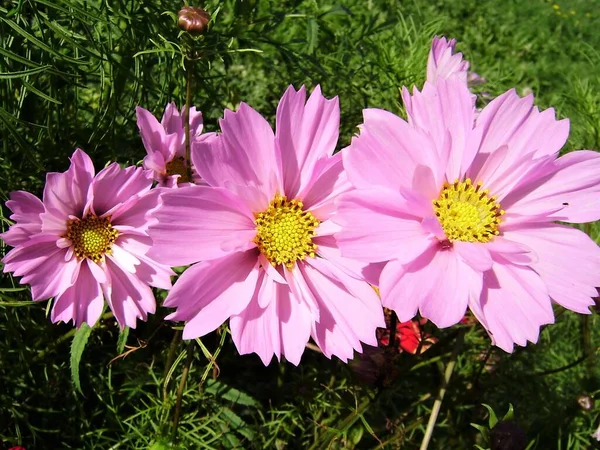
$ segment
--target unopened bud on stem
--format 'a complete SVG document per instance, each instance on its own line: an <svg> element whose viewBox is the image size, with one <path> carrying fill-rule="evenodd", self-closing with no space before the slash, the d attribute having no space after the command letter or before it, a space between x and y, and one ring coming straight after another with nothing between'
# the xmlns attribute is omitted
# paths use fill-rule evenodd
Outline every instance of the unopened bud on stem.
<svg viewBox="0 0 600 450"><path fill-rule="evenodd" d="M178 13L178 24L179 28L193 35L199 35L205 32L210 19L210 15L206 11L198 7L184 6Z"/></svg>

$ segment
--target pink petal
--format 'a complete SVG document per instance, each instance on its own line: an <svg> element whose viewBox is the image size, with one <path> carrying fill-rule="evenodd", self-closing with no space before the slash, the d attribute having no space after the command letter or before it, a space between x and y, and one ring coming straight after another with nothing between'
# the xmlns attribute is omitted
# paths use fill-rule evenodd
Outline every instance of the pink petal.
<svg viewBox="0 0 600 450"><path fill-rule="evenodd" d="M527 216L548 213L548 221L560 220L578 223L593 221L600 219L600 203L598 199L600 192L600 154L593 151L575 151L565 155L555 161L551 171L538 178L533 178L509 194L502 202L502 207L512 214Z"/></svg>
<svg viewBox="0 0 600 450"><path fill-rule="evenodd" d="M513 88L492 101L483 109L477 119L477 127L484 129L484 137L480 152L485 153L491 153L501 146L506 145L510 148L511 154L520 154L529 153L537 157L557 155L567 139L569 131L569 121L565 119L557 122L553 108L540 113L538 109L533 106L533 95L521 99Z"/></svg>
<svg viewBox="0 0 600 450"><path fill-rule="evenodd" d="M227 181L240 185L251 185L259 187L266 193L268 197L272 198L277 190L281 191L279 179L280 163L276 155L273 132L267 121L256 111L242 102L236 113L225 109L225 117L220 122L222 134L207 142L214 144L210 152L196 150L193 162L200 176L212 186L223 186Z"/></svg>
<svg viewBox="0 0 600 450"><path fill-rule="evenodd" d="M136 273L136 266L140 264L140 261L132 254L124 250L116 243L112 247L112 255L105 255L109 258L122 270L129 273L134 274Z"/></svg>
<svg viewBox="0 0 600 450"><path fill-rule="evenodd" d="M38 235L34 238L30 239L27 243L12 250L4 258L4 272L14 272L14 276L22 276L20 284L31 284L32 299L37 300L43 300L58 295L73 284L73 276L77 268L77 261L65 262L65 255L67 251L56 246L56 238L48 235Z"/></svg>
<svg viewBox="0 0 600 450"><path fill-rule="evenodd" d="M508 352L513 352L514 342L524 347L528 341L535 343L538 339L540 326L554 322L553 312L546 287L537 273L527 267L510 265L494 264L493 269L485 274L482 294L478 303L470 307L478 312L484 319L486 328L492 337L493 343Z"/></svg>
<svg viewBox="0 0 600 450"><path fill-rule="evenodd" d="M137 324L137 319L146 320L148 313L154 313L156 308L156 303L151 288L139 280L135 275L123 270L109 258L106 258L106 264L107 282L102 285L103 292L107 302L121 328L128 326L135 329Z"/></svg>
<svg viewBox="0 0 600 450"><path fill-rule="evenodd" d="M597 296L596 286L600 286L600 250L597 244L584 233L574 228L553 224L548 224L543 226L522 229L508 232L506 236L531 248L538 256L538 260L531 265L547 286L550 297L562 306L579 313L588 314L595 301L591 298Z"/></svg>
<svg viewBox="0 0 600 450"><path fill-rule="evenodd" d="M311 318L313 322L320 321L320 308L315 293L312 291L305 278L299 271L299 266L305 264L305 261L297 262L291 270L286 268L283 271L286 280L292 295L296 299L307 306L311 314Z"/></svg>
<svg viewBox="0 0 600 450"><path fill-rule="evenodd" d="M132 166L122 169L118 163L113 163L98 173L91 185L90 199L91 201L91 212L97 216L113 213L119 207L135 196L142 195L150 190L152 183L152 176L150 172L143 169Z"/></svg>
<svg viewBox="0 0 600 450"><path fill-rule="evenodd" d="M184 113L186 106L184 105L180 114L174 102L168 104L162 117L161 124L164 128L164 132L170 135L174 135L175 139L173 143L174 152L169 159L171 159L176 156L185 156L185 128ZM203 122L202 113L192 106L190 109L189 121L190 127L190 139L192 140L200 136L203 128Z"/></svg>
<svg viewBox="0 0 600 450"><path fill-rule="evenodd" d="M464 315L469 298L472 280L481 279L482 275L463 262L453 250L442 250L438 245L434 245L411 263L402 265L397 261L388 262L381 275L380 291L383 305L394 310L402 322L410 320L415 316L418 308L423 317L427 318L441 328L457 324Z"/></svg>
<svg viewBox="0 0 600 450"><path fill-rule="evenodd" d="M155 116L145 109L138 106L136 108L137 124L144 147L149 155L157 153L162 156L163 161L170 161L174 156L170 147L166 141L166 134L163 124L159 123ZM170 115L175 104L169 104L165 112L165 116Z"/></svg>
<svg viewBox="0 0 600 450"><path fill-rule="evenodd" d="M171 102L166 106L160 123L164 130L168 134L175 134L181 131L184 127L183 119L178 110L176 106L175 102Z"/></svg>
<svg viewBox="0 0 600 450"><path fill-rule="evenodd" d="M483 272L491 269L493 261L488 248L486 248L487 244L476 242L475 243L467 242L455 241L452 246L456 252L462 259L465 262L476 271Z"/></svg>
<svg viewBox="0 0 600 450"><path fill-rule="evenodd" d="M154 180L161 182L166 176L166 165L167 161L165 160L163 155L159 152L155 152L148 155L143 159L143 166L145 169L152 170L154 174Z"/></svg>
<svg viewBox="0 0 600 450"><path fill-rule="evenodd" d="M430 244L430 235L421 227L420 218L413 216L409 213L410 209L404 206L406 202L400 195L392 191L380 188L353 191L340 196L338 202L338 211L331 219L341 227L341 231L335 234L335 238L344 257L353 258L366 262L379 262L394 259L409 260L423 252Z"/></svg>
<svg viewBox="0 0 600 450"><path fill-rule="evenodd" d="M248 305L258 287L258 278L259 272L256 253L252 251L235 253L220 259L211 261L205 261L190 267L179 277L164 303L167 307L177 307L177 311L166 317L170 320L186 320L183 336L184 339L192 339L205 335L218 327L232 315L240 314Z"/></svg>
<svg viewBox="0 0 600 450"><path fill-rule="evenodd" d="M475 180L484 182L486 188L501 200L523 178L529 175L539 162L550 156L555 156L564 144L568 135L569 126L568 121L555 121L553 109L541 113L533 105L533 96L521 98L512 90L500 96L485 107L477 119L476 128L483 133L483 139L477 156L467 175ZM501 155L494 154L501 151Z"/></svg>
<svg viewBox="0 0 600 450"><path fill-rule="evenodd" d="M10 193L10 200L6 202L6 205L12 212L10 219L17 222L11 226L7 232L0 234L0 238L7 244L14 247L24 243L28 240L31 235L41 232L42 224L40 216L44 211L44 205L36 196L24 191L14 191Z"/></svg>
<svg viewBox="0 0 600 450"><path fill-rule="evenodd" d="M82 264L75 284L67 289L58 296L52 308L51 317L52 322L57 322L62 321L66 323L72 320L75 326L78 327L84 322L93 327L98 320L104 308L104 300L98 284L89 269L86 263Z"/></svg>
<svg viewBox="0 0 600 450"><path fill-rule="evenodd" d="M317 246L317 254L322 258L328 261L349 275L360 280L364 280L373 285L378 286L380 273L383 268L383 263L367 263L359 261L355 259L347 258L343 257L333 236L320 236L312 240Z"/></svg>
<svg viewBox="0 0 600 450"><path fill-rule="evenodd" d="M426 280L426 275L420 269L427 266L431 261L436 250L432 248L416 258L414 262L407 267L397 260L392 260L386 263L383 269L380 277L379 288L383 306L394 310L402 323L410 320L415 317L422 299L426 294L431 284L430 280ZM408 271L412 265L414 271Z"/></svg>
<svg viewBox="0 0 600 450"><path fill-rule="evenodd" d="M427 70L427 81L433 83L440 78L445 79L455 77L461 81L466 85L467 81L467 73L469 66L468 62L462 60L462 54L458 53L454 54L456 40L452 39L448 41L445 37L439 37L435 36L433 40L431 49L428 57Z"/></svg>
<svg viewBox="0 0 600 450"><path fill-rule="evenodd" d="M343 193L353 189L349 181L343 166L341 153L337 153L336 155L319 160L316 164L314 168L313 178L305 184L304 190L298 194L297 198L303 201L306 210L310 211L314 216L320 220L324 220L330 216L335 210L334 200Z"/></svg>
<svg viewBox="0 0 600 450"><path fill-rule="evenodd" d="M192 138L198 137L202 133L203 129L203 117L201 111L199 111L193 106L192 106L189 113L190 133ZM185 127L185 124L182 125ZM182 122L183 124L183 119Z"/></svg>
<svg viewBox="0 0 600 450"><path fill-rule="evenodd" d="M363 109L364 124L360 127L361 131L359 136L353 138L350 146L342 151L344 167L348 173L349 180L357 188L371 188L375 186L381 186L396 190L403 186L408 187L412 185L414 168L417 165L433 158L434 153L431 140L412 128L402 119L387 111L376 109Z"/></svg>
<svg viewBox="0 0 600 450"><path fill-rule="evenodd" d="M328 101L321 93L320 85L316 87L306 103L306 90L304 86L298 91L294 91L293 86L289 86L282 98L277 108L275 146L281 157L284 192L293 199L310 181L316 164L319 159L328 157L333 154L338 139L339 129L339 101L337 97Z"/></svg>
<svg viewBox="0 0 600 450"><path fill-rule="evenodd" d="M527 246L511 240L506 237L508 236L512 236L512 234L507 235L505 231L502 236L497 236L491 241L484 244L486 248L490 253L493 259L497 261L507 262L518 265L530 265L538 260L538 256Z"/></svg>
<svg viewBox="0 0 600 450"><path fill-rule="evenodd" d="M279 359L281 353L294 365L298 365L311 332L311 316L306 305L293 298L288 287L274 282L267 277L263 275L260 289L255 294L248 306L241 314L232 316L230 320L230 327L233 340L240 354L257 353L265 365L268 365L273 355ZM270 301L260 300L265 295L273 296ZM261 303L265 304L265 307L260 307Z"/></svg>
<svg viewBox="0 0 600 450"><path fill-rule="evenodd" d="M440 328L451 326L459 322L464 316L469 299L470 287L473 279L477 280L482 278L482 274L463 262L455 251L448 250L444 251L437 251L429 266L421 270L428 273L428 280L434 280L427 296L423 298L419 307L421 316L430 320Z"/></svg>
<svg viewBox="0 0 600 450"><path fill-rule="evenodd" d="M153 189L140 196L134 196L114 210L111 216L111 224L121 232L128 231L145 234L148 228L151 223L157 223L153 216L154 211L159 205L159 201L160 189Z"/></svg>
<svg viewBox="0 0 600 450"><path fill-rule="evenodd" d="M430 135L433 140L439 162L443 164L446 160L445 169L446 179L452 182L456 179L461 179L477 153L481 139L481 132L474 129L474 115L475 111L471 94L466 85L466 80L450 79L446 80L440 79L435 84L426 83L422 92L416 91L409 97L405 91L403 97L406 104L410 124L415 127Z"/></svg>
<svg viewBox="0 0 600 450"><path fill-rule="evenodd" d="M46 184L44 188L43 201L45 206L48 211L57 216L66 218L71 215L81 217L87 200L88 190L94 176L94 169L92 161L86 153L79 149L76 149L71 158L71 164L69 168L66 172L58 173L48 173L46 177Z"/></svg>
<svg viewBox="0 0 600 450"><path fill-rule="evenodd" d="M120 236L116 244L125 251L135 256L139 263L135 267L135 274L142 282L151 286L167 290L171 288L171 276L176 275L168 266L160 264L151 259L147 255L152 246L152 242L150 238L146 236L132 235Z"/></svg>
<svg viewBox="0 0 600 450"><path fill-rule="evenodd" d="M325 260L321 259L312 259L307 264L299 264L300 273L315 296L320 310L320 320L314 324L313 337L323 352L327 357L336 356L345 361L353 356L353 351L362 351L361 342L373 345L377 344L375 333L377 327L381 327L385 325L381 304L374 290L367 284L349 276Z"/></svg>
<svg viewBox="0 0 600 450"><path fill-rule="evenodd" d="M258 260L263 269L266 273L267 276L277 283L284 284L288 284L282 273L282 266L274 267L267 259L262 253L259 253ZM260 304L261 308L263 308L266 306L264 304ZM260 297L263 299L268 300L266 297Z"/></svg>
<svg viewBox="0 0 600 450"><path fill-rule="evenodd" d="M276 289L274 282L266 277L263 271L260 275L257 285L261 286L255 290L252 298L240 314L232 315L230 319L230 328L233 341L240 355L255 353L259 356L265 366L269 365L274 354L279 361L281 353L281 339L279 331L279 319L277 313L278 298L273 298L262 307L259 303L259 297L262 292Z"/></svg>
<svg viewBox="0 0 600 450"><path fill-rule="evenodd" d="M85 264L94 278L97 283L102 284L107 282L106 267L104 261L96 263L88 259L83 260L85 261L81 261L81 264Z"/></svg>
<svg viewBox="0 0 600 450"><path fill-rule="evenodd" d="M219 188L192 186L164 192L161 197L163 204L152 214L159 222L150 227L149 234L155 244L148 256L160 263L175 266L187 265L199 261L220 258L237 249L245 249L255 245L251 242L256 233L253 214L236 196L227 190ZM222 249L229 244L230 250Z"/></svg>

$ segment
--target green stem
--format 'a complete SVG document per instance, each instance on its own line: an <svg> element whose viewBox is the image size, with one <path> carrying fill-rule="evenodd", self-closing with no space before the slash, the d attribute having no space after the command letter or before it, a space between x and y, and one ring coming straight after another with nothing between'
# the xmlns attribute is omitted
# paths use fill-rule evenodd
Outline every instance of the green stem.
<svg viewBox="0 0 600 450"><path fill-rule="evenodd" d="M189 59L186 58L185 67L187 76L186 97L186 105L184 111L185 140L186 152L186 165L188 178L191 182L192 178L191 148L190 135L190 121L189 112L191 105L192 79L193 75L192 68L192 64Z"/></svg>
<svg viewBox="0 0 600 450"><path fill-rule="evenodd" d="M424 437L419 450L427 450L429 445L441 406L444 397L457 361L458 355L462 347L464 340L465 329L461 328L459 331L450 360L447 365L437 398L435 399Z"/></svg>
<svg viewBox="0 0 600 450"><path fill-rule="evenodd" d="M181 340L181 330L176 330L173 336L172 340L170 344L165 367L163 375L163 379L166 379L163 388L163 403L166 403L167 398L168 394L168 387L167 376L175 358L175 354L179 344Z"/></svg>
<svg viewBox="0 0 600 450"><path fill-rule="evenodd" d="M181 415L182 399L190 369L193 360L194 348L194 342L192 339L187 346L187 356L177 393L175 410L173 420L173 440L175 440L177 433L180 417Z"/></svg>

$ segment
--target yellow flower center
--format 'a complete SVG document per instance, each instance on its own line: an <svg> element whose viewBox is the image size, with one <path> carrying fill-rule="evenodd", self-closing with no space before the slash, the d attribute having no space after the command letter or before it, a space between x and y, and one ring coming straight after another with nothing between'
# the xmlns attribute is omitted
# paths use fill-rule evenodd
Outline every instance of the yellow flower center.
<svg viewBox="0 0 600 450"><path fill-rule="evenodd" d="M77 219L69 220L67 224L67 232L65 237L71 241L73 245L75 255L80 259L88 258L97 263L103 259L104 254L112 254L111 247L119 235L118 231L113 228L110 221L110 217L101 218L91 215L81 219Z"/></svg>
<svg viewBox="0 0 600 450"><path fill-rule="evenodd" d="M317 246L313 242L315 231L320 222L309 212L303 210L303 203L298 200L289 200L284 196L276 195L265 212L255 214L255 221L257 233L254 241L261 252L273 266L282 264L291 269L296 261L304 259L308 256L315 257Z"/></svg>
<svg viewBox="0 0 600 450"><path fill-rule="evenodd" d="M175 158L171 161L166 164L166 173L168 176L179 175L181 176L176 180L178 184L191 182L185 159L185 158L181 156Z"/></svg>
<svg viewBox="0 0 600 450"><path fill-rule="evenodd" d="M488 190L481 190L482 183L472 184L471 178L461 182L457 180L452 184L445 183L438 199L433 201L434 211L449 241L488 242L500 233L498 229L504 212L496 201L496 196L488 196Z"/></svg>

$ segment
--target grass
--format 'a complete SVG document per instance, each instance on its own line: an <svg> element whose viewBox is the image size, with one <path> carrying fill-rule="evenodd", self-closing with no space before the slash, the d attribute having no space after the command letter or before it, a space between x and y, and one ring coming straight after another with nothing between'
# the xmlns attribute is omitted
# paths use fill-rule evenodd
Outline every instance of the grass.
<svg viewBox="0 0 600 450"><path fill-rule="evenodd" d="M189 379L184 390L181 421L174 440L171 421L185 357L185 346L178 338L177 324L163 322L164 310L124 336L110 317L93 329L79 365L80 394L72 384L69 353L71 326L50 324L45 303L31 303L29 292L8 275L0 276L0 447L21 444L28 449L61 448L338 448L418 448L457 332L456 326L448 330L427 329L440 341L423 355L366 355L348 366L307 349L300 367L274 363L264 368L257 356L238 356L225 328L195 344ZM423 84L428 47L435 33L455 37L474 70L488 80L477 93L494 96L514 86L519 93L533 92L540 108L552 107L571 120L571 137L565 149L600 149L600 18L592 1L574 0L556 2L515 0L499 2L408 1L210 0L204 7L213 14L213 29L198 43L203 55L195 66L197 84L192 101L203 110L207 129L216 130L224 108L234 108L243 100L273 120L277 102L287 85L321 85L326 96L340 96L342 120L339 148L347 146L365 107L379 107L402 113L398 87ZM84 148L99 166L110 160L135 164L145 155L135 124L135 106L139 104L158 114L171 99L181 105L185 96L180 37L175 18L180 2L116 0L21 0L0 4L0 196L4 201L11 190L24 189L40 195L46 171L65 170L74 147ZM539 342L508 355L493 347L479 325L466 326L466 339L429 448L489 448L488 411L482 404L490 405L500 418L513 404L515 419L535 449L597 449L590 435L600 423L600 406L585 411L578 404L578 396L600 397L598 354L600 331L598 314L584 317L557 308L557 324L544 328ZM600 230L594 223L585 229L597 240ZM485 425L482 432L470 424Z"/></svg>

